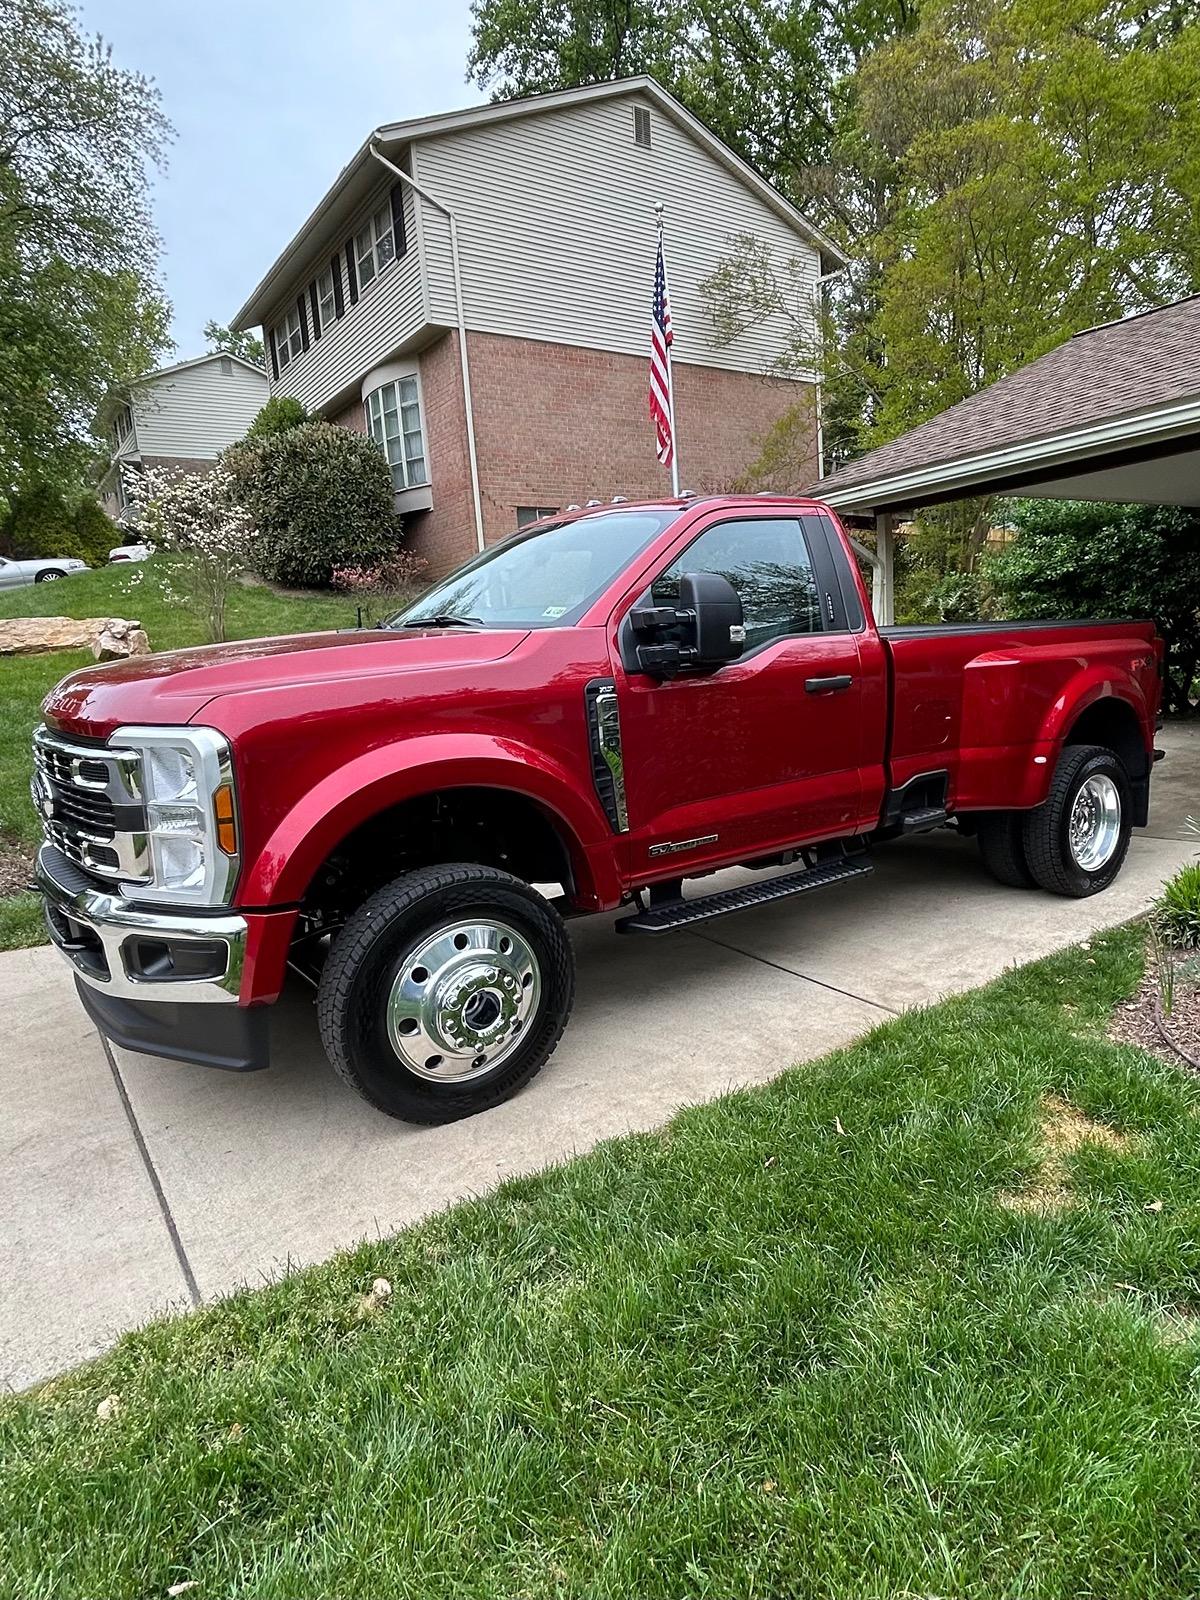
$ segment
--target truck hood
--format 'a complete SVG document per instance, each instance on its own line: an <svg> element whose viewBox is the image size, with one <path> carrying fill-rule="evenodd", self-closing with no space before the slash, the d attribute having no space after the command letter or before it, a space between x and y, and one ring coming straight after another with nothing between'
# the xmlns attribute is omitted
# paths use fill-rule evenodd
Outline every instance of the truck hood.
<svg viewBox="0 0 1200 1600"><path fill-rule="evenodd" d="M180 724L192 721L213 698L232 693L310 684L338 677L377 677L496 662L513 652L527 635L525 631L479 631L456 628L401 631L369 630L298 635L179 650L82 669L61 681L42 703L47 718L62 731L82 736L105 737L126 724Z"/></svg>

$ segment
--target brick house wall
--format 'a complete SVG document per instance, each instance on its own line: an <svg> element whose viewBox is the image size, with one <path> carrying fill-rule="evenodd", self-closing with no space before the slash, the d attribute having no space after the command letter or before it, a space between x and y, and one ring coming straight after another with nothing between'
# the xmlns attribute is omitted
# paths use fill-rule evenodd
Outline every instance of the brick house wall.
<svg viewBox="0 0 1200 1600"><path fill-rule="evenodd" d="M468 335L485 538L490 543L516 530L518 506L563 506L621 494L633 500L669 494L670 476L656 461L647 403L648 369L646 358L475 332ZM675 367L676 407L682 487L699 493L726 490L746 471L773 425L798 403L810 408L811 478L817 476L814 391L809 383L681 363ZM475 542L457 336L447 334L420 355L420 371L433 509L406 517L406 542L430 563L430 577L440 576L473 553Z"/></svg>

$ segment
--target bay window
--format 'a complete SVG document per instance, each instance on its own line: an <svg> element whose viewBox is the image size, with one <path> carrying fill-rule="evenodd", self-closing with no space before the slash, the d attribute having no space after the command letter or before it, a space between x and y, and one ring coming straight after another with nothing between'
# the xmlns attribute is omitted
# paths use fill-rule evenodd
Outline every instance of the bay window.
<svg viewBox="0 0 1200 1600"><path fill-rule="evenodd" d="M370 434L384 452L390 468L394 489L398 492L427 484L428 480L417 377L413 374L383 384L367 396L367 417Z"/></svg>

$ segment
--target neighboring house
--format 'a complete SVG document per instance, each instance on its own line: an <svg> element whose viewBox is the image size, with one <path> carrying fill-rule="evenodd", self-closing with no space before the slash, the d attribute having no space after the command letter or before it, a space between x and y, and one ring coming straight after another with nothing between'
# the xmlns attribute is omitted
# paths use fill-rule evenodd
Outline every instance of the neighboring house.
<svg viewBox="0 0 1200 1600"><path fill-rule="evenodd" d="M107 445L109 460L97 489L108 514L118 521L128 507L128 473L156 466L171 466L186 470L210 467L220 452L243 436L270 394L263 369L236 355L210 354L154 371L110 393L99 411L94 429Z"/></svg>
<svg viewBox="0 0 1200 1600"><path fill-rule="evenodd" d="M752 233L770 249L794 317L814 317L818 277L845 259L809 222L653 80L642 77L383 126L369 137L233 319L234 328L264 327L272 393L291 395L335 422L370 433L386 452L410 540L437 576L484 544L547 512L590 499L669 493L670 476L656 461L648 404L648 354L656 241L654 204L666 206L666 252L675 336L676 429L682 486L695 491L725 487L745 470L770 427L799 401L814 414L812 464L815 473L815 375L784 379L767 375L788 341L788 317L775 313L721 346L699 290L739 234ZM468 385L459 355L466 344Z"/></svg>

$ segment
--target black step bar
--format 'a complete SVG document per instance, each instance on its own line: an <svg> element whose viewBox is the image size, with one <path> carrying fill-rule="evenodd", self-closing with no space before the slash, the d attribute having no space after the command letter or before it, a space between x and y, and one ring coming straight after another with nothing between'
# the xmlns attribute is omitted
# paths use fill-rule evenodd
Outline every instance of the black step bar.
<svg viewBox="0 0 1200 1600"><path fill-rule="evenodd" d="M811 868L701 897L666 901L619 920L616 924L616 932L634 935L656 935L670 932L738 911L812 891L841 881L869 875L874 867L860 855L853 858L840 857L820 862Z"/></svg>

